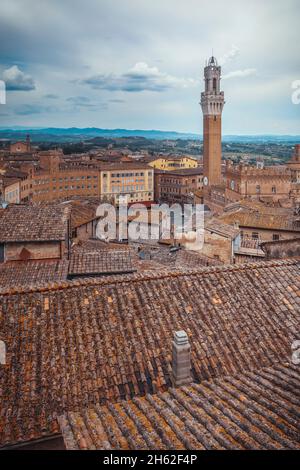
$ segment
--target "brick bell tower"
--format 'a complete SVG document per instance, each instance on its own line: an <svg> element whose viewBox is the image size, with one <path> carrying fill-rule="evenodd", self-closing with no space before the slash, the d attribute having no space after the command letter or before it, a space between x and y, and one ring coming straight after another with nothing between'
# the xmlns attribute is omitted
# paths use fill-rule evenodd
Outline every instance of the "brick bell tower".
<svg viewBox="0 0 300 470"><path fill-rule="evenodd" d="M209 186L216 185L221 183L221 158L222 154L221 143L221 119L224 102L224 92L220 91L221 69L217 62L216 58L212 56L208 62L204 69L205 91L201 93L201 104L203 115L203 180L204 188Z"/></svg>

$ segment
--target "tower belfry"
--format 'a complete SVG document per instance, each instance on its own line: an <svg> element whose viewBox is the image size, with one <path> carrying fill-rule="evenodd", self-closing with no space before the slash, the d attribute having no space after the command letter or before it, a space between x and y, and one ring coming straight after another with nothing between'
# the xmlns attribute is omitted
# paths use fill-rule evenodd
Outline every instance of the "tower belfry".
<svg viewBox="0 0 300 470"><path fill-rule="evenodd" d="M205 91L201 93L201 104L203 115L203 177L204 186L211 186L221 183L221 158L222 154L221 143L221 119L224 102L224 93L220 91L221 69L217 62L216 58L212 55L204 69Z"/></svg>

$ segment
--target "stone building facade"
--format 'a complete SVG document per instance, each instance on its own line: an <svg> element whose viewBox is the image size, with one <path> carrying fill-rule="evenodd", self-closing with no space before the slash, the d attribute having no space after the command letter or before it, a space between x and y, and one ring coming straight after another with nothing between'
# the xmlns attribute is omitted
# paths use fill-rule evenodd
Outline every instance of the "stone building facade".
<svg viewBox="0 0 300 470"><path fill-rule="evenodd" d="M226 201L230 203L240 200L242 198L249 198L263 199L267 202L271 201L274 202L288 197L291 190L291 172L289 168L283 165L262 167L259 166L253 167L246 164L234 165L229 161L227 161L225 174L226 186Z"/></svg>
<svg viewBox="0 0 300 470"><path fill-rule="evenodd" d="M284 207L297 207L300 203L300 145L296 145L293 156L285 165L264 166L259 164L255 167L245 163L234 165L231 161L227 160L222 184L209 186L204 194L199 196L205 201L213 212L220 214L227 205L245 199L261 201L267 204L278 205Z"/></svg>
<svg viewBox="0 0 300 470"><path fill-rule="evenodd" d="M10 144L10 153L27 153L31 152L31 144L29 135L26 136L26 142L20 141L13 143Z"/></svg>
<svg viewBox="0 0 300 470"><path fill-rule="evenodd" d="M118 162L110 164L100 164L99 168L101 196L118 204L119 198L125 196L128 203L143 203L149 205L154 201L154 169L145 163L139 162L128 163L122 162Z"/></svg>
<svg viewBox="0 0 300 470"><path fill-rule="evenodd" d="M203 171L201 167L169 171L155 170L154 178L155 186L154 197L156 201L185 204L183 203L192 203L194 200L194 193L203 187Z"/></svg>
<svg viewBox="0 0 300 470"><path fill-rule="evenodd" d="M0 198L4 199L7 203L19 203L21 199L20 198L20 182L18 179L1 177L1 173L0 176Z"/></svg>
<svg viewBox="0 0 300 470"><path fill-rule="evenodd" d="M39 153L40 162L38 169L33 172L28 183L31 189L31 194L30 198L35 202L62 200L75 197L92 197L109 201L118 202L120 196L127 196L128 203L141 202L149 204L154 201L154 170L148 165L142 162L118 162L106 163L92 160L88 162L77 161L73 164L69 162L65 164L62 152L58 151L48 151Z"/></svg>
<svg viewBox="0 0 300 470"><path fill-rule="evenodd" d="M158 170L173 171L177 169L182 169L197 168L198 164L196 159L189 156L174 157L170 156L166 156L162 157L159 157L149 162L149 165Z"/></svg>

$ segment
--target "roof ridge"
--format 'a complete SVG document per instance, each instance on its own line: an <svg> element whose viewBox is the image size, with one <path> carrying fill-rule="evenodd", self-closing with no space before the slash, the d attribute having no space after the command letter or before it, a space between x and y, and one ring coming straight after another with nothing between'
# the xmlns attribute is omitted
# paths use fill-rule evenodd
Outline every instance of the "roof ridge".
<svg viewBox="0 0 300 470"><path fill-rule="evenodd" d="M125 283L130 283L156 279L160 279L207 273L212 273L236 271L255 269L261 269L266 267L287 266L300 264L300 259L282 259L280 260L261 261L257 263L249 263L230 265L221 265L187 269L189 268L173 269L161 271L155 270L148 270L140 273L126 274L121 276L116 274L116 275L103 278L86 278L75 280L70 280L38 284L31 286L18 286L11 288L0 288L0 296L6 296L18 294L34 293L61 290L74 287L100 285L104 286Z"/></svg>

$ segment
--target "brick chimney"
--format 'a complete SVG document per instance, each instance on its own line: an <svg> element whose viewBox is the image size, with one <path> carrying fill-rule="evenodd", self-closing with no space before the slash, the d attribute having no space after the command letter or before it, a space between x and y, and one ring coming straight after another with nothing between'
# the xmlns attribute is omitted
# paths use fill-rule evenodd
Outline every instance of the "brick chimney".
<svg viewBox="0 0 300 470"><path fill-rule="evenodd" d="M191 369L190 344L187 335L185 331L181 330L174 333L174 338L172 342L172 383L174 387L176 387L188 384L192 382Z"/></svg>

